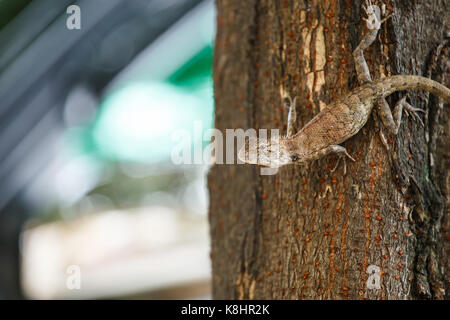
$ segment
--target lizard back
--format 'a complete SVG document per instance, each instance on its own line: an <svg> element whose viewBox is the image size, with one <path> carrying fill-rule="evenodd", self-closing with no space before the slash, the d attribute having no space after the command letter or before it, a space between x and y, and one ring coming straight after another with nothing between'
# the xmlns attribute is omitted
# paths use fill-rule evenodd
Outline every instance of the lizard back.
<svg viewBox="0 0 450 320"><path fill-rule="evenodd" d="M371 111L373 103L370 101L360 101L360 89L356 92L352 92L345 98L332 103L327 106L304 126L297 134L292 137L290 146L293 152L298 153L304 160L308 159L308 156L313 156L316 152L325 148L331 145L336 145L341 143L357 133L366 123Z"/></svg>

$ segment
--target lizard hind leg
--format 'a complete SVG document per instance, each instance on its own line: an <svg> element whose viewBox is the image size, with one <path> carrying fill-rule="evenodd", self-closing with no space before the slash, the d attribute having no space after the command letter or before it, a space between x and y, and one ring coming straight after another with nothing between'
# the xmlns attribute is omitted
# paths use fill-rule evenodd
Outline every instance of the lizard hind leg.
<svg viewBox="0 0 450 320"><path fill-rule="evenodd" d="M406 100L406 96L399 100L396 104L392 114L389 106L387 102L384 98L378 100L377 103L378 110L378 114L384 126L388 131L391 135L397 135L400 127L403 109L408 117L410 115L424 127L424 124L420 117L419 118L418 112L424 113L424 110L411 106Z"/></svg>

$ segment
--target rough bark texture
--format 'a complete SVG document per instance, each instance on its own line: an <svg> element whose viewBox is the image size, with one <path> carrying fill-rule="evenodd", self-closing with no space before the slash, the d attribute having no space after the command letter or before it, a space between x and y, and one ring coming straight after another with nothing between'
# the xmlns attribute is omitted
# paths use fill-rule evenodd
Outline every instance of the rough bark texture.
<svg viewBox="0 0 450 320"><path fill-rule="evenodd" d="M330 156L303 166L293 165L284 167L274 176L259 176L259 167L250 165L217 165L212 168L209 177L210 201L210 223L212 242L213 296L219 299L375 299L445 298L445 289L448 285L448 218L450 178L449 167L450 132L449 111L436 99L423 92L410 92L412 105L426 110L425 127L404 116L398 137L390 137L389 145L400 165L399 179L395 178L392 160L378 135L379 121L373 116L357 135L343 144L356 159L356 163L348 162L345 176L342 165L331 174L337 157ZM298 120L300 128L328 103L357 86L352 53L366 31L360 1L328 0L245 0L218 0L217 32L214 71L216 114L216 127L223 131L227 128L278 128L285 131L287 111L282 109L281 89L299 97ZM413 74L427 76L430 57L434 49L439 50L437 67L431 71L433 78L449 86L444 70L449 48L435 49L443 41L448 21L449 4L444 0L389 1L385 4L395 13L382 27L377 40L365 53L373 79L396 74ZM381 272L381 289L369 289L366 283L370 264L379 267ZM392 107L404 93L392 95L388 100Z"/></svg>

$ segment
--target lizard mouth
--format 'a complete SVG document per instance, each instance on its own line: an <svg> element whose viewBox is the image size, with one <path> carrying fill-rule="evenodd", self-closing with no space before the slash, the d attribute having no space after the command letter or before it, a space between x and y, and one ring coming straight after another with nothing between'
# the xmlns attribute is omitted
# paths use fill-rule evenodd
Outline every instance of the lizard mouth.
<svg viewBox="0 0 450 320"><path fill-rule="evenodd" d="M278 168L291 162L289 157L282 156L285 154L280 150L280 146L271 144L264 141L258 139L255 144L245 143L241 148L238 153L238 158L241 162L237 163L243 163L259 165L266 167L273 168Z"/></svg>
<svg viewBox="0 0 450 320"><path fill-rule="evenodd" d="M259 165L270 168L277 168L284 165L283 161L278 157L268 155L264 156L258 153L256 149L250 149L244 145L238 153L238 157L241 162L249 164Z"/></svg>

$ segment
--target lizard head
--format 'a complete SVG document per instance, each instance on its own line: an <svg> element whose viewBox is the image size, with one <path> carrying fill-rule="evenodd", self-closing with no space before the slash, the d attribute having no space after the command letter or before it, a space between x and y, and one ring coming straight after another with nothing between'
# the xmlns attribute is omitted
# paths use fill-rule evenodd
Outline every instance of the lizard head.
<svg viewBox="0 0 450 320"><path fill-rule="evenodd" d="M256 139L245 144L240 150L238 154L238 158L245 163L262 165L268 167L277 168L297 161L297 158L291 154L281 138L278 142L264 140L266 139Z"/></svg>

